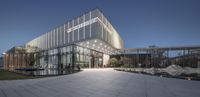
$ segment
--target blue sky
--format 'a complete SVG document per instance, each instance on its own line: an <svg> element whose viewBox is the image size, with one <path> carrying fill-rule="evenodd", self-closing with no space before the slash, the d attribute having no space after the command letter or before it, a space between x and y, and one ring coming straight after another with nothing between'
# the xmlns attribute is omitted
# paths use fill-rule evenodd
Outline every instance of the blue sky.
<svg viewBox="0 0 200 97"><path fill-rule="evenodd" d="M55 27L89 10L93 9L97 7L101 9L105 15L121 35L124 41L126 48L131 48L146 47L150 45L165 46L175 46L196 45L200 45L200 0L0 0L0 53L1 53L16 45L22 45L40 35L49 31Z"/></svg>

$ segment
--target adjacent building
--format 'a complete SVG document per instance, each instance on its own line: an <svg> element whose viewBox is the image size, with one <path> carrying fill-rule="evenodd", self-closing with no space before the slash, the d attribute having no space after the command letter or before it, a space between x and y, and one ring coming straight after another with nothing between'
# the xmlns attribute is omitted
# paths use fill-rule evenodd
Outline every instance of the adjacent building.
<svg viewBox="0 0 200 97"><path fill-rule="evenodd" d="M0 69L4 68L3 67L3 57L0 57Z"/></svg>

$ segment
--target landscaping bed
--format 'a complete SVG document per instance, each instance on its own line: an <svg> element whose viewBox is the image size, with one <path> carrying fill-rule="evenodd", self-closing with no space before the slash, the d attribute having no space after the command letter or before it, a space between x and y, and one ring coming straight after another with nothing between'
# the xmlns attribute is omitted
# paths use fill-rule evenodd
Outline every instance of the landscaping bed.
<svg viewBox="0 0 200 97"><path fill-rule="evenodd" d="M29 76L21 74L19 74L17 73L4 70L0 70L0 80L10 80L23 79L28 79L39 78L37 77Z"/></svg>
<svg viewBox="0 0 200 97"><path fill-rule="evenodd" d="M199 80L200 82L200 68L183 67L181 67L177 65L171 65L165 68L152 68L154 67L150 68L116 68L115 70L119 71L130 72L135 73L139 73L143 74L156 76L161 77L165 77L176 78L190 80Z"/></svg>

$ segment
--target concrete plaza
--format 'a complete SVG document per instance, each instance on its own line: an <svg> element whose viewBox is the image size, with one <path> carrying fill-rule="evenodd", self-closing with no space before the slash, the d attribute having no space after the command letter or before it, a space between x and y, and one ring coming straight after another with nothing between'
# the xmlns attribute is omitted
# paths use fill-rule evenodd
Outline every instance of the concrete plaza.
<svg viewBox="0 0 200 97"><path fill-rule="evenodd" d="M126 72L116 71L112 69L86 69L81 72L69 75L60 76L37 79L19 80L4 81L0 81L0 97L200 97L200 81L191 81L179 79L159 77L130 73Z"/></svg>

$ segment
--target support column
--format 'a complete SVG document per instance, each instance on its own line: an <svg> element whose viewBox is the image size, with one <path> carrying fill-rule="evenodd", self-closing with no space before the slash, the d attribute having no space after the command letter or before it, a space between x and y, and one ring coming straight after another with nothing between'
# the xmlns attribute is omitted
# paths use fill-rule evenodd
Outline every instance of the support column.
<svg viewBox="0 0 200 97"><path fill-rule="evenodd" d="M200 56L198 56L197 68L200 68Z"/></svg>
<svg viewBox="0 0 200 97"><path fill-rule="evenodd" d="M167 50L167 66L169 66L169 50Z"/></svg>
<svg viewBox="0 0 200 97"><path fill-rule="evenodd" d="M71 69L74 69L75 65L75 48L74 50L75 46L73 43L72 48L72 64Z"/></svg>
<svg viewBox="0 0 200 97"><path fill-rule="evenodd" d="M137 50L137 64L136 64L138 67L139 63L139 50ZM140 65L139 67L141 67Z"/></svg>
<svg viewBox="0 0 200 97"><path fill-rule="evenodd" d="M58 64L57 62L58 66L58 69L63 69L63 64L61 64L61 53L60 48L57 48L58 52L57 56L58 54Z"/></svg>

